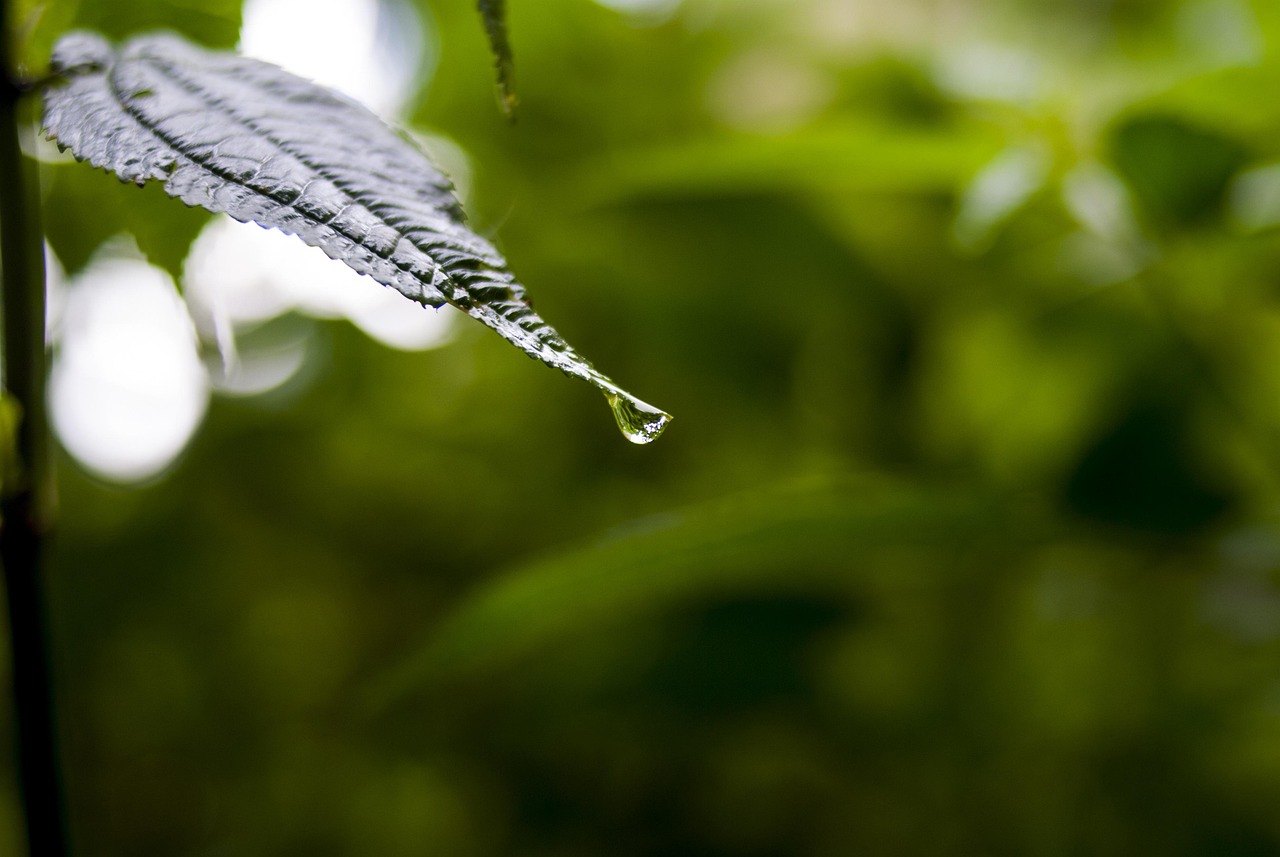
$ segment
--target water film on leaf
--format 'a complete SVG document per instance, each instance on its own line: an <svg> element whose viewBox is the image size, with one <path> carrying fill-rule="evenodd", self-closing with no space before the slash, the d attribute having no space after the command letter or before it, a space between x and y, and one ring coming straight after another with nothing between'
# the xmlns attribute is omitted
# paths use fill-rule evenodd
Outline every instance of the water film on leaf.
<svg viewBox="0 0 1280 857"><path fill-rule="evenodd" d="M44 92L44 126L49 137L78 158L133 183L160 182L169 195L187 204L294 235L354 269L428 307L452 305L489 327L535 359L596 386L605 395L625 436L634 443L652 442L671 420L669 415L635 398L593 367L530 307L525 291L493 245L470 229L450 183L418 146L355 101L261 61L203 50L171 34L140 35L117 48L96 33L76 32L60 38L53 55L54 80ZM487 17L500 14L502 3L481 3Z"/></svg>

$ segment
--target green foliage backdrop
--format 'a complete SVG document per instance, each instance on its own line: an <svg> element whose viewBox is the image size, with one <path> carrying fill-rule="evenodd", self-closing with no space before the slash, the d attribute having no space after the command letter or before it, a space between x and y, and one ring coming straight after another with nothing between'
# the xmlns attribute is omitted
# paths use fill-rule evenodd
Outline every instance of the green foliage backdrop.
<svg viewBox="0 0 1280 857"><path fill-rule="evenodd" d="M418 0L439 64L410 114L413 126L450 137L470 158L472 223L496 240L546 317L604 370L678 417L663 440L641 449L622 441L596 395L474 330L438 351L385 350L345 322L311 323L318 356L300 381L255 399L216 399L189 450L164 480L136 489L103 484L63 457L52 616L74 836L83 855L670 855L1273 854L1280 849L1280 221L1280 7L1269 0L686 0L663 13L623 13L588 0L508 2L521 108L514 126L497 109L485 32L468 0ZM44 167L49 243L71 272L120 230L175 275L204 216L72 164ZM211 46L235 44L236 3L58 1L30 29L29 57L73 25L125 32L167 26ZM0 829L17 849L14 786L4 785Z"/></svg>

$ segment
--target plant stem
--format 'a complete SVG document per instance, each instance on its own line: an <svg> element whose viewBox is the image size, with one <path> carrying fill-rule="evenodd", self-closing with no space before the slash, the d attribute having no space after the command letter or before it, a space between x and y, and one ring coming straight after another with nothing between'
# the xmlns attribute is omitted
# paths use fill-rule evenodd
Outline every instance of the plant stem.
<svg viewBox="0 0 1280 857"><path fill-rule="evenodd" d="M0 188L0 295L3 301L3 369L5 393L20 411L15 436L16 480L7 475L0 503L0 560L3 564L9 619L18 762L29 852L32 857L64 857L68 852L65 815L58 759L43 586L47 536L51 523L45 383L46 375L44 253L35 165L22 156L19 139L20 91L11 54L10 3L0 0Z"/></svg>

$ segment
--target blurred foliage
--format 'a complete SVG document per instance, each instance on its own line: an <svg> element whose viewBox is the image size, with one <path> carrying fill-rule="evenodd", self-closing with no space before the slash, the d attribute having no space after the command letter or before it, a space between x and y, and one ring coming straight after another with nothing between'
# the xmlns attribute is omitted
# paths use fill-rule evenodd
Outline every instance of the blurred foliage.
<svg viewBox="0 0 1280 857"><path fill-rule="evenodd" d="M100 484L63 459L54 612L66 758L76 837L83 855L668 855L1273 854L1280 849L1280 143L1280 6L1268 0L692 0L627 14L584 0L508 4L522 109L514 127L494 108L486 34L469 0L425 0L442 56L410 123L450 137L471 157L473 223L497 239L544 314L603 369L678 417L662 441L641 450L620 440L597 396L473 330L438 351L383 350L344 322L320 325L305 379L255 399L217 399L189 451L164 480L132 490ZM130 229L158 263L175 271L199 223L180 208L76 166L47 165L45 218L57 255L74 272L107 234ZM32 53L67 27L179 28L208 45L235 42L235 4L136 0L129 4L58 1L31 32ZM13 785L0 785L0 828L14 841Z"/></svg>

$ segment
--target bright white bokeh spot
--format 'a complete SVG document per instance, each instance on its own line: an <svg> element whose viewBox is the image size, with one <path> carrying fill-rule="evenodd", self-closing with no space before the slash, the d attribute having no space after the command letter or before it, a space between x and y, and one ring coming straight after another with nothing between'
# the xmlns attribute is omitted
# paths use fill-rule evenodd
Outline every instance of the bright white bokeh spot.
<svg viewBox="0 0 1280 857"><path fill-rule="evenodd" d="M1229 197L1229 210L1236 223L1248 231L1259 231L1280 225L1280 164L1269 164L1243 172L1234 182Z"/></svg>
<svg viewBox="0 0 1280 857"><path fill-rule="evenodd" d="M170 277L139 259L106 256L97 259L82 273L70 281L62 295L61 343L56 353L50 381L50 408L54 428L65 449L86 469L114 482L140 482L158 475L181 453L203 418L209 399L207 376L198 356L195 330Z"/></svg>
<svg viewBox="0 0 1280 857"><path fill-rule="evenodd" d="M650 21L667 19L676 11L681 4L682 0L595 0L599 5Z"/></svg>
<svg viewBox="0 0 1280 857"><path fill-rule="evenodd" d="M249 397L262 395L283 386L296 376L307 362L309 338L303 334L265 345L258 345L250 348L240 347L230 355L224 354L222 360L211 361L209 369L212 386L219 393L234 397Z"/></svg>
<svg viewBox="0 0 1280 857"><path fill-rule="evenodd" d="M935 66L935 78L942 89L964 98L1024 104L1034 102L1041 93L1045 77L1043 61L1029 50L1011 45L988 42L960 42L943 51Z"/></svg>
<svg viewBox="0 0 1280 857"><path fill-rule="evenodd" d="M421 305L327 257L321 250L306 245L294 236L221 217L212 221L197 238L187 259L184 273L185 295L203 339L221 343L225 354L237 328L252 326L294 309L318 318L347 318L382 344L404 350L421 350L440 346L450 339L454 311L447 308L435 310Z"/></svg>
<svg viewBox="0 0 1280 857"><path fill-rule="evenodd" d="M45 252L46 290L45 331L46 343L52 344L59 337L65 301L66 277L64 268L50 245L46 242L44 246Z"/></svg>
<svg viewBox="0 0 1280 857"><path fill-rule="evenodd" d="M1048 153L1040 146L1030 145L1007 148L978 172L964 192L952 232L961 247L972 251L981 249L991 238L996 228L1026 203L1047 181L1051 164Z"/></svg>
<svg viewBox="0 0 1280 857"><path fill-rule="evenodd" d="M1128 280L1143 269L1154 257L1154 251L1143 238L1126 184L1113 172L1098 162L1084 162L1072 168L1062 179L1062 199L1067 210L1083 228L1081 232L1067 239L1062 248L1062 257L1067 268L1086 282L1101 286Z"/></svg>
<svg viewBox="0 0 1280 857"><path fill-rule="evenodd" d="M1178 27L1182 42L1188 51L1200 55L1212 65L1219 67L1247 66L1261 62L1266 46L1265 39L1248 4L1239 0L1200 0L1183 5L1178 14Z"/></svg>
<svg viewBox="0 0 1280 857"><path fill-rule="evenodd" d="M425 55L421 20L410 6L400 0L326 0L322 5L310 0L246 0L243 9L240 49L243 54L274 63L290 71L351 96L385 118L396 115L412 95L419 82Z"/></svg>
<svg viewBox="0 0 1280 857"><path fill-rule="evenodd" d="M1098 235L1109 240L1131 243L1140 242L1140 231L1128 189L1123 180L1108 168L1097 162L1084 162L1072 168L1064 177L1062 183L1062 196L1066 207L1078 223Z"/></svg>
<svg viewBox="0 0 1280 857"><path fill-rule="evenodd" d="M281 383L301 366L304 346L284 350L254 367L252 355L237 355L236 333L293 310L323 318L346 318L383 344L408 351L437 347L449 338L452 312L429 310L351 270L291 236L222 218L212 221L193 245L184 274L185 294L203 339L217 342L224 358L223 377L215 373L215 386L241 396L267 389L272 378ZM326 0L321 11L312 0L245 0L240 50L354 97L384 117L394 118L433 69L436 51L425 41L422 17L405 0ZM464 186L470 179L465 153L446 140L429 137L418 140Z"/></svg>

